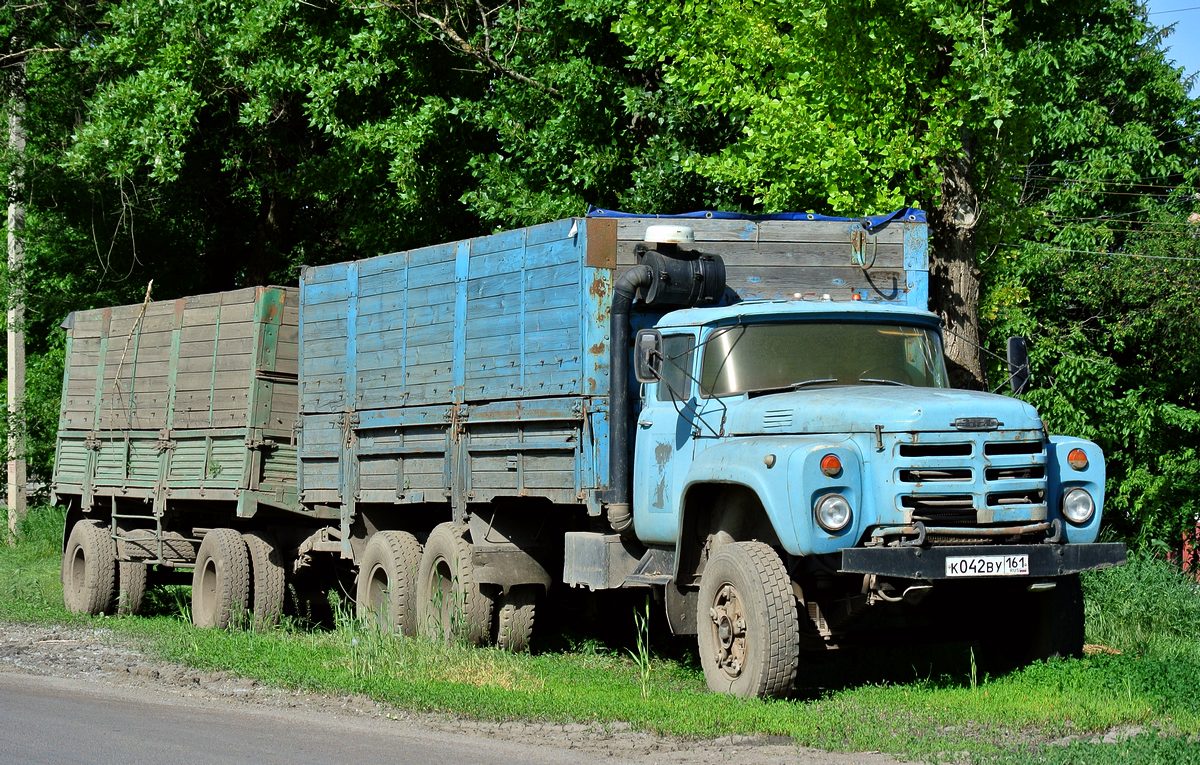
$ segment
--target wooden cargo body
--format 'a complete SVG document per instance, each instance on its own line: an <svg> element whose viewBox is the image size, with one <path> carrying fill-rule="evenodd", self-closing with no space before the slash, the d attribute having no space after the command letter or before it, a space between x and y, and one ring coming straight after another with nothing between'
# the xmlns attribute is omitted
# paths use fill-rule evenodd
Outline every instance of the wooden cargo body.
<svg viewBox="0 0 1200 765"><path fill-rule="evenodd" d="M584 504L597 515L608 474L609 313L615 277L635 263L634 248L651 224L678 223L694 229L697 250L724 258L731 299L815 299L893 301L924 308L927 301L927 247L924 221L900 219L869 233L855 220L759 220L744 218L593 217L572 219L358 261L305 269L301 279L300 502L339 511L346 535L357 504L387 506L387 513L404 513L404 505L450 502L461 519L468 504L509 497L542 497L555 503ZM385 527L404 521L395 517L378 521Z"/></svg>
<svg viewBox="0 0 1200 765"><path fill-rule="evenodd" d="M77 510L114 509L114 535L122 526L163 528L162 519L171 503L190 501L215 517L252 516L261 504L284 510L297 510L295 482L298 340L298 307L295 292L279 287L259 287L168 301L76 312L66 320L67 349L53 485L57 499Z"/></svg>

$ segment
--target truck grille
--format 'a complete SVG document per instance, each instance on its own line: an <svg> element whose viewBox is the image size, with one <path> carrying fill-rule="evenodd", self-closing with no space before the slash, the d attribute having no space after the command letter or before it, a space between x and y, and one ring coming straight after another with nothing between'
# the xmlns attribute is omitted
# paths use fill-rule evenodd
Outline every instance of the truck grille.
<svg viewBox="0 0 1200 765"><path fill-rule="evenodd" d="M969 527L1044 520L1046 516L1046 453L1043 439L996 438L1002 434L988 432L970 436L963 434L920 434L921 442L899 442L897 466L895 471L896 505L910 521L921 521L930 526Z"/></svg>

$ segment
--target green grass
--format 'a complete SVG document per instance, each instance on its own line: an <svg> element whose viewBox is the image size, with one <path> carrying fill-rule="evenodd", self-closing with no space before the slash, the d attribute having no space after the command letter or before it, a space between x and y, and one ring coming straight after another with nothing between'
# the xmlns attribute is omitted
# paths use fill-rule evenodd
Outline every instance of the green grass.
<svg viewBox="0 0 1200 765"><path fill-rule="evenodd" d="M57 572L62 514L40 510L27 521L20 546L0 548L0 619L100 624L137 639L163 657L203 669L231 671L285 687L332 693L361 693L406 709L436 711L483 718L632 724L637 729L702 738L731 734L788 736L802 745L841 750L875 750L924 759L1013 763L1200 762L1200 687L1200 591L1166 563L1146 558L1086 577L1089 640L1122 652L1036 665L999 678L971 678L969 653L952 650L926 657L882 652L827 658L819 675L833 679L803 698L779 701L739 700L707 693L695 660L652 657L648 673L637 652L587 640L572 649L527 656L381 635L342 615L333 630L305 631L290 625L266 634L193 629L180 615L187 609L185 588L158 596L162 616L85 619L67 615L61 604ZM1097 743L1110 730L1130 734L1116 743Z"/></svg>

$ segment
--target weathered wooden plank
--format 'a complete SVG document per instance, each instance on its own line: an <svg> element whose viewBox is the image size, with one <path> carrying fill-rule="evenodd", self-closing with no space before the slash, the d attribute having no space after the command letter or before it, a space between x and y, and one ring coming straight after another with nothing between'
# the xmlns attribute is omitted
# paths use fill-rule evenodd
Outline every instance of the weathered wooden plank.
<svg viewBox="0 0 1200 765"><path fill-rule="evenodd" d="M181 381L186 375L211 373L214 369L218 372L249 372L251 367L251 360L248 354L239 354L232 355L218 354L214 359L212 356L180 357L178 370Z"/></svg>
<svg viewBox="0 0 1200 765"><path fill-rule="evenodd" d="M243 338L231 339L223 337L218 343L217 352L219 357L236 357L243 358L248 365L254 346L253 340L248 336ZM210 339L202 342L180 342L179 359L201 359L213 357L213 341Z"/></svg>
<svg viewBox="0 0 1200 765"><path fill-rule="evenodd" d="M829 243L789 242L723 242L695 249L711 254L719 255L728 267L783 267L802 268L848 266L853 265L851 248L848 240L844 242ZM903 246L900 242L867 246L865 254L866 265L878 268L898 269L903 267ZM635 242L623 242L618 245L617 262L619 266L632 266L636 261L634 252Z"/></svg>
<svg viewBox="0 0 1200 765"><path fill-rule="evenodd" d="M411 311L425 307L431 307L438 308L448 303L452 305L455 299L455 286L451 283L439 283L426 286L410 286L406 292L408 303ZM419 322L415 316L410 320L410 324Z"/></svg>
<svg viewBox="0 0 1200 765"><path fill-rule="evenodd" d="M412 265L407 272L407 286L409 290L449 284L454 282L454 259L420 266ZM377 294L382 291L398 288L398 283L381 284L371 284L371 290L366 294Z"/></svg>
<svg viewBox="0 0 1200 765"><path fill-rule="evenodd" d="M250 302L243 302L207 305L203 307L193 307L189 298L189 303L184 313L182 326L184 330L195 328L215 325L219 322L223 325L250 322L254 320L255 312L255 305Z"/></svg>
<svg viewBox="0 0 1200 765"><path fill-rule="evenodd" d="M316 322L331 322L339 320L345 321L347 308L347 299L344 295L341 300L332 301L321 303L306 303L304 308L305 316L305 325L304 330L306 335Z"/></svg>
<svg viewBox="0 0 1200 765"><path fill-rule="evenodd" d="M302 277L305 289L313 285L337 282L345 282L348 264L344 262L319 266L305 267L302 272Z"/></svg>
<svg viewBox="0 0 1200 765"><path fill-rule="evenodd" d="M727 241L740 241L848 242L850 230L859 224L851 221L761 221L683 218L654 218L642 217L617 219L618 241L643 242L647 226L671 223L692 227L698 242ZM903 227L898 222L880 229L875 235L881 243L893 243L903 240Z"/></svg>

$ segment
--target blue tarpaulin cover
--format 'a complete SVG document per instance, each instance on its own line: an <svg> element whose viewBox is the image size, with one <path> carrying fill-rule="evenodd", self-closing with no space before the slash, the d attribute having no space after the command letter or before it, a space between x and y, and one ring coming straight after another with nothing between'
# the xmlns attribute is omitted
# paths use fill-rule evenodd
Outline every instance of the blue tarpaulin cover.
<svg viewBox="0 0 1200 765"><path fill-rule="evenodd" d="M837 217L805 212L790 212L767 214L749 214L718 211L698 211L675 214L651 214L631 213L590 206L586 217L607 218L698 218L760 221L769 220L798 221L859 221L869 230L877 229L893 221L926 222L926 214L924 210L916 208L903 208L883 215L855 217Z"/></svg>

